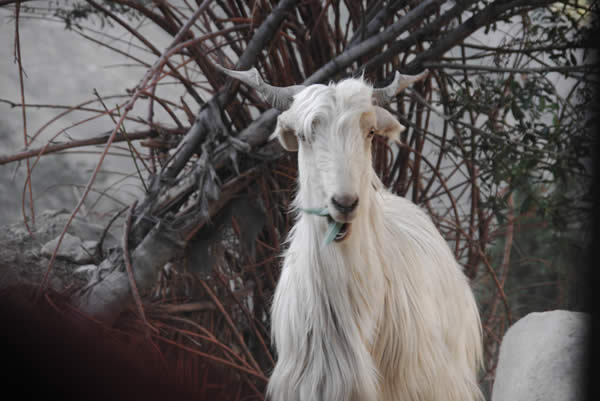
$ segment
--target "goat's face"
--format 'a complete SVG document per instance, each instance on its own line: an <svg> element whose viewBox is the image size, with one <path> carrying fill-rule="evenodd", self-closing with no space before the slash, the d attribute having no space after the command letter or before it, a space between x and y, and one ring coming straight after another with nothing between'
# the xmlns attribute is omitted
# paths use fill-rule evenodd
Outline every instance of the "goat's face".
<svg viewBox="0 0 600 401"><path fill-rule="evenodd" d="M245 71L235 71L215 66L226 74L241 81L260 92L272 106L284 111L279 117L274 135L278 137L283 147L291 151L298 150L300 191L295 204L301 208L311 208L327 206L331 218L344 224L338 239L346 238L350 223L367 208L374 175L371 164L371 140L376 133L397 141L404 127L388 112L375 104L382 105L389 104L393 97L408 86L425 78L429 74L426 70L417 75L404 75L396 72L392 83L382 88L374 89L361 79L351 79L327 86L315 84L310 86L296 85L278 88L265 83L255 68Z"/></svg>
<svg viewBox="0 0 600 401"><path fill-rule="evenodd" d="M359 79L349 79L334 85L310 85L295 95L291 107L279 116L275 132L284 148L291 151L298 150L299 176L302 208L309 208L327 206L331 217L338 222L351 223L367 205L368 193L372 188L371 142L374 135L378 134L397 140L404 127L385 109L373 105L372 96L372 88Z"/></svg>

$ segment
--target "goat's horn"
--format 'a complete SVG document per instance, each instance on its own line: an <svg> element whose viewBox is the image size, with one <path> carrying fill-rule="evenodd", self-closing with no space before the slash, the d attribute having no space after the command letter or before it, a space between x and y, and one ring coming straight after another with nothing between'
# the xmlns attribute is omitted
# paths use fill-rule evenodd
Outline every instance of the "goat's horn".
<svg viewBox="0 0 600 401"><path fill-rule="evenodd" d="M214 64L217 68L230 77L237 79L249 86L257 90L271 106L283 111L287 110L291 105L293 101L293 96L305 88L303 85L296 85L284 87L275 87L264 82L256 68L245 71L237 71L227 69L217 64Z"/></svg>
<svg viewBox="0 0 600 401"><path fill-rule="evenodd" d="M396 71L395 77L392 83L385 87L379 88L373 90L373 97L378 105L383 106L389 104L393 98L395 96L410 85L423 79L428 75L429 71L426 70L417 75L404 75Z"/></svg>

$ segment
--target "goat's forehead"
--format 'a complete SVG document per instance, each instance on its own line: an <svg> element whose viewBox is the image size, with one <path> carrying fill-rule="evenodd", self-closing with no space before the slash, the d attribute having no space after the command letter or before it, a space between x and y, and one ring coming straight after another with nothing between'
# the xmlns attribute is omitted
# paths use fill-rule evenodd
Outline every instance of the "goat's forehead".
<svg viewBox="0 0 600 401"><path fill-rule="evenodd" d="M372 103L372 87L366 83L361 79L347 79L335 85L335 95L337 103L343 108L362 107L369 107Z"/></svg>
<svg viewBox="0 0 600 401"><path fill-rule="evenodd" d="M323 122L327 121L331 122L342 117L346 120L350 115L354 115L358 118L362 113L372 109L372 87L366 83L361 79L348 79L335 84L326 85L316 84L309 86L295 96L292 108L300 123L305 126L309 126L316 120Z"/></svg>

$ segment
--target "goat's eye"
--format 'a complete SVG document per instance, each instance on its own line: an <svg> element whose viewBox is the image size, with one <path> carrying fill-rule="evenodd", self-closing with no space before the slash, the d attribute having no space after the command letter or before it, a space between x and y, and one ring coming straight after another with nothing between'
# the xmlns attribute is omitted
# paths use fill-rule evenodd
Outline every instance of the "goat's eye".
<svg viewBox="0 0 600 401"><path fill-rule="evenodd" d="M374 127L372 127L369 131L367 135L367 138L370 139L375 135L376 131Z"/></svg>

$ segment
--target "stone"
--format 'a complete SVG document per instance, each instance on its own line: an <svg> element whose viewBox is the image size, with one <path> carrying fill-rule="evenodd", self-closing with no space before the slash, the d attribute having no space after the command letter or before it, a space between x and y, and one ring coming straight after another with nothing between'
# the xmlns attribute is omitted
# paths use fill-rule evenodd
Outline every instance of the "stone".
<svg viewBox="0 0 600 401"><path fill-rule="evenodd" d="M6 225L0 225L0 289L23 286L37 286L45 279L49 264L49 260L54 250L56 242L71 214L68 210L63 209L49 210L37 214L35 225L30 223L31 235L22 221ZM90 256L97 257L97 245L104 232L108 222L112 216L95 216L75 217L68 229L66 243L62 244L59 254L50 271L48 284L49 288L61 292L67 288L74 290L86 284L88 274L73 274L74 270L83 264L99 262ZM115 222L106 234L103 243L104 254L108 254L111 248L119 245L118 237L121 229L119 223ZM69 248L68 243L71 237L75 237L74 244L70 252L66 252ZM41 250L45 246L44 254Z"/></svg>
<svg viewBox="0 0 600 401"><path fill-rule="evenodd" d="M57 258L61 258L79 264L87 264L93 262L94 257L97 252L96 248L98 244L98 241L91 241L93 240L84 241L78 237L72 235L67 232L63 238L61 245L57 254ZM61 236L59 236L45 244L42 248L41 252L43 256L51 257Z"/></svg>
<svg viewBox="0 0 600 401"><path fill-rule="evenodd" d="M77 268L72 272L75 274L90 274L97 270L98 266L94 264L87 264Z"/></svg>
<svg viewBox="0 0 600 401"><path fill-rule="evenodd" d="M556 310L542 313L530 313L515 323L507 332L502 341L492 394L492 401L582 401L584 397L585 357L590 321L589 315L579 312Z"/></svg>

